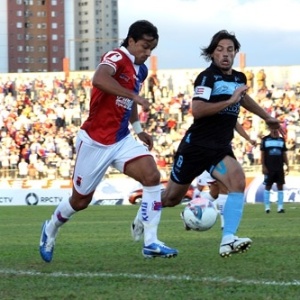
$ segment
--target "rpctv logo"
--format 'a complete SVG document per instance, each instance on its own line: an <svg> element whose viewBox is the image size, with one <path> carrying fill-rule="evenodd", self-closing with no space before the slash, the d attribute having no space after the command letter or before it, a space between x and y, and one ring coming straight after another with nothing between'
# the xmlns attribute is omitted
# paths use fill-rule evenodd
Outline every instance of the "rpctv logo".
<svg viewBox="0 0 300 300"><path fill-rule="evenodd" d="M40 197L40 203L46 203L44 204L50 203L50 204L54 203L55 204L59 203L63 201L63 197L53 196L49 196L47 197Z"/></svg>
<svg viewBox="0 0 300 300"><path fill-rule="evenodd" d="M42 204L53 203L57 204L61 202L63 199L63 197L55 197L57 196L51 197L52 196L46 197L38 197L37 194L33 193L29 193L26 197L25 200L28 206L29 205L37 205L38 203Z"/></svg>
<svg viewBox="0 0 300 300"><path fill-rule="evenodd" d="M34 193L30 193L26 196L25 200L28 206L29 205L37 205L39 201L39 200L38 196Z"/></svg>

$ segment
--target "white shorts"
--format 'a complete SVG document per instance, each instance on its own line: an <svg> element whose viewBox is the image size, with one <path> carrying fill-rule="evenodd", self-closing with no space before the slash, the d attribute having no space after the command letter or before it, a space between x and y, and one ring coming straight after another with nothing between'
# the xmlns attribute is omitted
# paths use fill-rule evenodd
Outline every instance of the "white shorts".
<svg viewBox="0 0 300 300"><path fill-rule="evenodd" d="M73 184L76 191L82 195L86 195L94 191L104 176L109 166L112 166L124 174L124 167L126 163L136 158L147 155L152 155L146 146L134 139L132 135L129 135L117 143L112 145L104 145L93 140L92 140L84 130L79 130L76 141L76 150L77 156L73 176Z"/></svg>
<svg viewBox="0 0 300 300"><path fill-rule="evenodd" d="M212 177L209 172L205 171L200 175L198 176L197 180L197 184L201 186L207 186L215 182L217 180L213 178Z"/></svg>

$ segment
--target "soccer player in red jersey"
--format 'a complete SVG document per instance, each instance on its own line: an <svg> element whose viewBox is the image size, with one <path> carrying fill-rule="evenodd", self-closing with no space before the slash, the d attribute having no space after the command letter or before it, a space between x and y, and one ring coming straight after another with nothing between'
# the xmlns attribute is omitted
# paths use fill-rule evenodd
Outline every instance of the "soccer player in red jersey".
<svg viewBox="0 0 300 300"><path fill-rule="evenodd" d="M145 258L160 257L173 257L178 254L178 250L168 247L157 239L157 231L161 215L161 195L160 174L154 159L149 150L153 147L153 141L151 136L143 131L138 119L138 112L137 105L141 105L144 110L148 110L150 106L149 101L139 95L143 82L147 78L148 72L145 62L150 56L153 49L157 46L159 38L157 28L147 20L140 20L131 25L127 35L120 48L110 51L103 56L93 76L89 116L79 130L76 141L76 148L77 156L73 174L73 190L69 201L62 202L57 207L49 220L44 221L40 242L40 253L43 260L49 263L52 259L55 242L59 228L69 220L72 215L79 211L87 208L91 201L95 190L110 166L140 182L143 186L143 195L138 217L143 227L132 224L132 232L139 230L144 230L144 245L142 251ZM130 133L129 124L142 142L138 142Z"/></svg>

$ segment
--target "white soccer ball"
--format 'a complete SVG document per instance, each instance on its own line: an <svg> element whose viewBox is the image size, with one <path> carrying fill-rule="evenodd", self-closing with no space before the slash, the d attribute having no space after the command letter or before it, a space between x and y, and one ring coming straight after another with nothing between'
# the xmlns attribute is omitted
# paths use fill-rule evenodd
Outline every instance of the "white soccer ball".
<svg viewBox="0 0 300 300"><path fill-rule="evenodd" d="M208 230L213 227L216 222L218 216L218 212L213 202L207 199L201 197L197 197L190 201L186 206L182 214L183 219L185 223L190 229L198 231L204 231Z"/></svg>

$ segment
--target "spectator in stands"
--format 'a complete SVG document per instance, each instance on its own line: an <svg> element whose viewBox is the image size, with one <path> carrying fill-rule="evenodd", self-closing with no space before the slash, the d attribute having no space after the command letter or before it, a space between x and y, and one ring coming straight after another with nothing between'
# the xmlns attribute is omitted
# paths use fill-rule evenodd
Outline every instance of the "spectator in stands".
<svg viewBox="0 0 300 300"><path fill-rule="evenodd" d="M29 165L24 158L21 158L21 160L18 165L19 175L20 178L23 179L27 178L28 174L28 165Z"/></svg>

